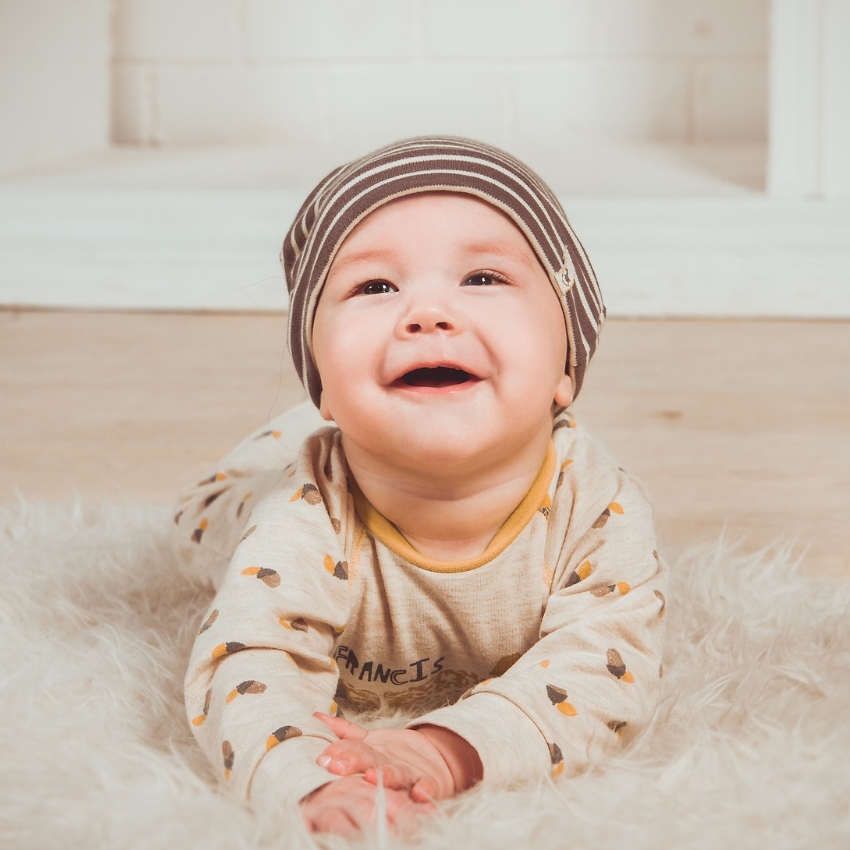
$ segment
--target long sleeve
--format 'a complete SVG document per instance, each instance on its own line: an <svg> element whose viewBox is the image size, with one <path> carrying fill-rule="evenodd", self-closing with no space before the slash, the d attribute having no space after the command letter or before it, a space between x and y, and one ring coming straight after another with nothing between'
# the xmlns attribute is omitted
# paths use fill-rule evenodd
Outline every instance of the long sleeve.
<svg viewBox="0 0 850 850"><path fill-rule="evenodd" d="M268 798L295 801L334 778L315 764L316 757L333 738L325 726L311 716L314 711L335 712L334 696L339 675L332 656L335 636L345 628L349 612L349 583L343 543L349 510L344 465L331 454L332 439L319 436L308 441L298 462L283 472L252 513L193 648L185 683L186 710L198 741L217 772L236 793L259 805Z"/></svg>
<svg viewBox="0 0 850 850"><path fill-rule="evenodd" d="M550 772L553 776L578 773L645 727L653 714L660 685L666 572L656 553L650 508L631 481L620 471L606 478L613 484L590 499L575 499L568 486L560 491L561 510L568 510L570 527L586 529L573 545L574 533L566 533L554 570L542 564L544 580L552 583L540 626L539 638L506 672L471 689L458 703L419 717L412 726L430 722L453 730L476 748L483 762L485 780L508 785ZM508 599L504 616L510 616Z"/></svg>
<svg viewBox="0 0 850 850"><path fill-rule="evenodd" d="M244 528L249 514L279 478L282 470L297 459L300 447L309 434L327 424L310 402L305 402L287 411L251 434L203 476L198 483L188 487L181 493L173 513L172 542L179 567L192 576L209 580L217 589Z"/></svg>

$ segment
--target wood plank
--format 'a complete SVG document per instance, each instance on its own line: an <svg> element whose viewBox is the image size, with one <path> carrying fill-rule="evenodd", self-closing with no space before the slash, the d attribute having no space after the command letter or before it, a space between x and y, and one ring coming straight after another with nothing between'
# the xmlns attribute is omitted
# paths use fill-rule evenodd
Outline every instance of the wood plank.
<svg viewBox="0 0 850 850"><path fill-rule="evenodd" d="M747 536L749 548L765 546L779 539L796 542L798 551L808 548L806 567L815 573L850 576L850 421L850 322L654 321L614 321L606 330L586 390L575 405L577 413L601 436L626 469L644 483L655 507L662 539L674 549L699 538L715 537L725 528L731 538Z"/></svg>
<svg viewBox="0 0 850 850"><path fill-rule="evenodd" d="M698 539L715 539L724 528L732 538L745 537L750 550L782 539L807 552L803 566L811 574L850 577L850 322L658 320L610 320L574 413L603 440L625 468L640 480L652 498L665 551L672 552ZM89 499L138 499L169 504L181 486L197 477L253 428L305 397L285 351L285 318L279 314L166 314L4 311L0 321L0 502L20 494L33 499L61 500L78 493Z"/></svg>

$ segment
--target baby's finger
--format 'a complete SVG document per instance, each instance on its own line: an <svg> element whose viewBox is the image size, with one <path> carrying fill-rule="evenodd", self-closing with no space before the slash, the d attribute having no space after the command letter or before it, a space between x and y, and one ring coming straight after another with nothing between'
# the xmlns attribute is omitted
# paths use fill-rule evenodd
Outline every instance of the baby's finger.
<svg viewBox="0 0 850 850"><path fill-rule="evenodd" d="M440 811L432 803L422 804L412 803L406 794L397 800L392 800L392 795L387 794L387 819L396 834L408 837L412 836L417 830L422 817L432 816Z"/></svg>
<svg viewBox="0 0 850 850"><path fill-rule="evenodd" d="M365 773L369 768L377 767L380 763L378 754L366 746L358 746L343 742L337 742L328 746L317 758L317 763L333 774L341 776L348 776Z"/></svg>
<svg viewBox="0 0 850 850"><path fill-rule="evenodd" d="M417 833L422 815L415 811L403 810L390 825L395 834L403 838L411 838Z"/></svg>
<svg viewBox="0 0 850 850"><path fill-rule="evenodd" d="M367 730L361 727L356 724L341 717L336 717L319 712L314 712L314 716L326 725L340 740L363 740L366 736Z"/></svg>
<svg viewBox="0 0 850 850"><path fill-rule="evenodd" d="M420 804L431 803L438 798L438 790L436 784L430 778L424 777L414 783L410 792L411 799Z"/></svg>
<svg viewBox="0 0 850 850"><path fill-rule="evenodd" d="M416 782L416 777L409 768L390 764L376 764L363 771L365 780L374 785L380 784L390 790L409 790Z"/></svg>
<svg viewBox="0 0 850 850"><path fill-rule="evenodd" d="M338 835L347 838L354 838L359 834L360 828L356 821L347 813L337 808L328 807L319 812L315 817L311 818L308 827L311 832L329 833Z"/></svg>

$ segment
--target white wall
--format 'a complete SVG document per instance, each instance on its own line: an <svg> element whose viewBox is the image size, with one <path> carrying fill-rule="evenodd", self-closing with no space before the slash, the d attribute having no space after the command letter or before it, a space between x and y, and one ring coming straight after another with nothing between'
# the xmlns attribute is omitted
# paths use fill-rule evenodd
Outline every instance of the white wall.
<svg viewBox="0 0 850 850"><path fill-rule="evenodd" d="M846 47L850 32L850 0L773 0L771 30L770 140L768 186L772 194L780 196L850 197L850 53Z"/></svg>
<svg viewBox="0 0 850 850"><path fill-rule="evenodd" d="M110 0L0 0L0 176L106 148L109 143L109 114Z"/></svg>
<svg viewBox="0 0 850 850"><path fill-rule="evenodd" d="M228 142L339 142L376 143L419 132L456 132L503 144L554 143L571 136L618 141L764 141L767 122L768 0L388 0L114 0L113 135L115 141L140 144Z"/></svg>

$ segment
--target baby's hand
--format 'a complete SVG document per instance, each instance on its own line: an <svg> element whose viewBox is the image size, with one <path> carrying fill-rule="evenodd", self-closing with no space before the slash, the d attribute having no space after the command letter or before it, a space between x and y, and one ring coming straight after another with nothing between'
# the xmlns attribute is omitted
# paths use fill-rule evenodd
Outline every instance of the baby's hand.
<svg viewBox="0 0 850 850"><path fill-rule="evenodd" d="M366 781L375 784L381 781L385 788L393 790L409 790L411 799L418 802L449 798L474 784L481 778L481 762L475 750L463 738L444 728L426 725L417 729L385 729L367 730L347 720L317 713L316 717L324 722L340 740L328 746L316 761L335 775L346 776L363 774Z"/></svg>
<svg viewBox="0 0 850 850"><path fill-rule="evenodd" d="M378 788L365 780L364 776L349 776L343 779L330 782L316 790L301 802L302 815L310 832L332 833L346 837L356 837L362 829L372 823L377 804ZM420 815L435 812L434 805L427 803L414 803L406 791L384 789L386 818L393 831L400 834L412 834Z"/></svg>

